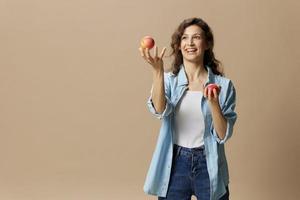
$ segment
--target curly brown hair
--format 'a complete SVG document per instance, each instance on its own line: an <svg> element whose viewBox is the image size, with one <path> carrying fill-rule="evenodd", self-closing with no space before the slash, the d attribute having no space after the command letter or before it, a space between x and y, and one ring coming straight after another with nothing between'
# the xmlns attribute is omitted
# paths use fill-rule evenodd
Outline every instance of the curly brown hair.
<svg viewBox="0 0 300 200"><path fill-rule="evenodd" d="M180 49L181 38L185 30L188 26L195 25L199 26L204 32L206 43L207 43L209 48L204 52L204 65L209 67L213 70L212 71L214 74L224 76L224 74L220 67L221 62L215 58L213 50L214 44L214 39L213 34L211 29L208 25L202 18L192 18L184 19L175 31L172 36L171 43L172 53L168 56L173 56L174 54L174 59L172 63L172 70L173 74L177 75L180 69L181 64L183 64L183 57Z"/></svg>

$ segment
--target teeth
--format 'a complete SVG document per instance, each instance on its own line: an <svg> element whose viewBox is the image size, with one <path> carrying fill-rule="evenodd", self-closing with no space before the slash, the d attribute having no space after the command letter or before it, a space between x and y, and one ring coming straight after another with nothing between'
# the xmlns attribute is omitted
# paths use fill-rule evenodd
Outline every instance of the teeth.
<svg viewBox="0 0 300 200"><path fill-rule="evenodd" d="M197 49L187 49L187 51L188 53L193 52L197 51L195 50Z"/></svg>

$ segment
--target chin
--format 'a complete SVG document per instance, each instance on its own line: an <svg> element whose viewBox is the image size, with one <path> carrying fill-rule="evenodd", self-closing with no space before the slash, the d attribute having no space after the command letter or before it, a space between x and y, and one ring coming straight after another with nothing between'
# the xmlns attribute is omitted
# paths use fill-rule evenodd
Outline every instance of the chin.
<svg viewBox="0 0 300 200"><path fill-rule="evenodd" d="M200 57L199 56L197 57L183 57L183 60L185 60L189 62L195 62L196 63L200 61Z"/></svg>

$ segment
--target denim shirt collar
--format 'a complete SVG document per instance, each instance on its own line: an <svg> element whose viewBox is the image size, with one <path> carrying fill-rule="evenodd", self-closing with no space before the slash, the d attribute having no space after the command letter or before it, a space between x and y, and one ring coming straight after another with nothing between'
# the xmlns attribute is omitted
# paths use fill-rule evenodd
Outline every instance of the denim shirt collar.
<svg viewBox="0 0 300 200"><path fill-rule="evenodd" d="M180 86L189 84L188 83L188 81L187 76L185 72L185 69L183 64L181 64L179 73L178 74L178 85ZM214 75L211 68L207 65L205 65L206 70L207 68L208 74L208 78L205 83L205 86L210 83L213 83Z"/></svg>

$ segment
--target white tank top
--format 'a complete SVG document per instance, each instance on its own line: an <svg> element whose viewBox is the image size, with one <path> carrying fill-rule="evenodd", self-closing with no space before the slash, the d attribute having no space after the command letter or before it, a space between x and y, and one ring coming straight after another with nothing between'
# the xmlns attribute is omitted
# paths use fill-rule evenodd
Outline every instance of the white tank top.
<svg viewBox="0 0 300 200"><path fill-rule="evenodd" d="M175 144L186 147L191 148L198 147L204 145L204 118L201 109L201 101L203 94L201 91L191 91L187 90L182 97L182 98L178 103L175 110L175 123L174 140Z"/></svg>

